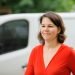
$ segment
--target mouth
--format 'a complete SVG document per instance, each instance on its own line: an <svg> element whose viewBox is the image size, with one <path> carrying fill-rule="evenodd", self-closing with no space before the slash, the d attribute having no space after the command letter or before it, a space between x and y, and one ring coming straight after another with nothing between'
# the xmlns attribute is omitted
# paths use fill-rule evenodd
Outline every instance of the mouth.
<svg viewBox="0 0 75 75"><path fill-rule="evenodd" d="M50 35L50 33L44 33L42 34Z"/></svg>

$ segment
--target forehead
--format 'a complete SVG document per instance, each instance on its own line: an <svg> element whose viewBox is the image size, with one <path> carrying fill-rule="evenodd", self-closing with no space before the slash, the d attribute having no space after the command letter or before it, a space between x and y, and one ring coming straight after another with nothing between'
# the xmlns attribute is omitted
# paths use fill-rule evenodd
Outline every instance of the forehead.
<svg viewBox="0 0 75 75"><path fill-rule="evenodd" d="M43 17L42 20L42 22L40 23L52 24L54 23L47 17Z"/></svg>

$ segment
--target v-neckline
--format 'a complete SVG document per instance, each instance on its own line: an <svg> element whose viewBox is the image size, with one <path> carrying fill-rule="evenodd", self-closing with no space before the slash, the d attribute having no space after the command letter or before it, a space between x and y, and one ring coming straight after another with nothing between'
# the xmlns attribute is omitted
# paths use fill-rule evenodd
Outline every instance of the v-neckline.
<svg viewBox="0 0 75 75"><path fill-rule="evenodd" d="M59 48L55 54L51 59L47 65L46 67L45 64L43 54L43 47L45 46L42 46L42 61L45 71L49 66L50 64L56 56L56 54L57 56L59 52L60 52L63 45L63 43Z"/></svg>

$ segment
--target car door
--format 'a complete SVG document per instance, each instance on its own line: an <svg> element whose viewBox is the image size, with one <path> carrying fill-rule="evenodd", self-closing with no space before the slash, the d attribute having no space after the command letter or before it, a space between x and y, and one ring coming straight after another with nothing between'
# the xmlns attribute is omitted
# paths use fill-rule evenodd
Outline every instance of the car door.
<svg viewBox="0 0 75 75"><path fill-rule="evenodd" d="M27 63L24 61L27 61L27 54L28 46L29 32L29 22L25 19L17 19L8 21L5 22L0 25L0 75L23 75L25 63Z"/></svg>

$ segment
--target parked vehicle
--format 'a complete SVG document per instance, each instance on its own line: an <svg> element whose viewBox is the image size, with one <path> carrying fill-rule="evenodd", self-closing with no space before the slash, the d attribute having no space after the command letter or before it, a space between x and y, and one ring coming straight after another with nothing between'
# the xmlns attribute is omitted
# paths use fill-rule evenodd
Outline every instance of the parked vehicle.
<svg viewBox="0 0 75 75"><path fill-rule="evenodd" d="M40 27L39 21L39 17L44 13L27 13L29 14L23 13L25 14L12 14L1 16L0 17L0 75L23 75L25 69L29 56L30 53L32 49L35 45L39 44L37 37L37 35L39 31L39 25ZM74 33L75 25L74 26L75 22L75 13L58 13L63 19L65 24L66 30L67 39L66 39L65 43L69 45L74 48L75 48L75 37Z"/></svg>

